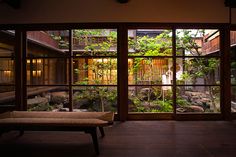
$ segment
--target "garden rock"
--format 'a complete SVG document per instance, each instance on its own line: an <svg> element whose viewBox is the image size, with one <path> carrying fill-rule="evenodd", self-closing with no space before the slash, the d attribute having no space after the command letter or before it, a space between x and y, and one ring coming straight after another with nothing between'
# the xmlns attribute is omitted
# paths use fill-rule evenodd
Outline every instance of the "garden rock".
<svg viewBox="0 0 236 157"><path fill-rule="evenodd" d="M148 101L148 99L151 100L155 100L156 98L156 96L153 89L151 88L142 88L140 91L139 96L141 100Z"/></svg>
<svg viewBox="0 0 236 157"><path fill-rule="evenodd" d="M46 111L51 110L52 107L49 105L49 103L48 99L44 97L36 96L36 97L29 99L27 99L27 101L28 109L32 111Z"/></svg>
<svg viewBox="0 0 236 157"><path fill-rule="evenodd" d="M52 92L51 95L51 100L50 100L52 104L62 104L68 100L65 99L68 99L68 94L65 92Z"/></svg>

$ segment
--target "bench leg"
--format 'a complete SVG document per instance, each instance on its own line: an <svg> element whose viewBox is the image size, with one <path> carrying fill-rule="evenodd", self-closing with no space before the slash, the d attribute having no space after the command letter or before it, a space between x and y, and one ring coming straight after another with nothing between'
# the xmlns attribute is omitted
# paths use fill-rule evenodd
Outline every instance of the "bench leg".
<svg viewBox="0 0 236 157"><path fill-rule="evenodd" d="M97 155L99 155L99 147L98 143L97 134L96 128L97 127L93 128L91 133L93 141L93 144Z"/></svg>
<svg viewBox="0 0 236 157"><path fill-rule="evenodd" d="M100 132L102 137L106 136L105 135L103 127L99 127Z"/></svg>
<svg viewBox="0 0 236 157"><path fill-rule="evenodd" d="M4 132L4 131L1 130L0 133L0 138Z"/></svg>
<svg viewBox="0 0 236 157"><path fill-rule="evenodd" d="M3 129L1 130L0 131L0 137L5 133L9 132L11 130Z"/></svg>
<svg viewBox="0 0 236 157"><path fill-rule="evenodd" d="M22 136L24 134L24 130L18 130L20 131L19 136Z"/></svg>
<svg viewBox="0 0 236 157"><path fill-rule="evenodd" d="M97 155L99 155L99 148L97 134L97 128L95 127L93 127L89 129L88 133L90 133L92 137L94 148Z"/></svg>

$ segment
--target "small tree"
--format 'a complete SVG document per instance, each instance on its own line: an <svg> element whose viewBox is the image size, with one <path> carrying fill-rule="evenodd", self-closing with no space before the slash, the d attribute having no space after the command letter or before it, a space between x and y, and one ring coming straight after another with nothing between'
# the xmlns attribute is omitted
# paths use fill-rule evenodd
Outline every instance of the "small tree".
<svg viewBox="0 0 236 157"><path fill-rule="evenodd" d="M128 55L131 56L146 56L144 57L136 57L133 59L132 66L129 66L129 72L133 73L135 82L134 83L139 85L139 81L145 81L149 84L157 83L161 83L161 77L160 73L158 73L153 69L156 65L154 63L155 59L152 57L157 56L172 56L172 43L171 32L167 30L154 37L148 36L138 36L135 38L129 38L129 49L130 51ZM153 93L153 90L149 89L150 90L144 90L148 93L146 93L147 99L148 104L151 105L151 101L159 104L161 101L162 109L154 109L151 111L167 111L164 106L162 101L151 100L151 97ZM168 70L168 65L162 65L162 69ZM167 63L171 60L165 58L161 58L161 60L166 61ZM135 86L135 95L138 95L137 86ZM155 94L159 96L155 98L157 99L159 98L161 94L157 93ZM145 107L141 107L143 112L144 111ZM140 98L136 97L133 99L136 100ZM155 92L159 91L160 93L160 90L156 90ZM159 71L162 73L165 71ZM134 97L133 93L131 97Z"/></svg>
<svg viewBox="0 0 236 157"><path fill-rule="evenodd" d="M83 52L79 54L75 54L78 56L102 56L103 58L100 58L94 59L88 64L83 67L88 71L92 71L93 74L92 79L87 77L84 78L84 81L80 81L76 83L79 84L89 84L89 82L96 85L102 85L105 83L104 79L106 80L106 84L113 84L117 82L112 82L112 69L116 69L116 65L117 63L114 59L108 58L104 58L105 55L106 56L113 56L117 54L116 50L112 52L112 48L115 46L117 37L117 33L113 31L107 32L103 30L74 30L74 35L75 39L79 41L84 43ZM104 112L105 110L104 105L105 107L105 100L111 99L112 102L114 98L114 93L110 91L109 91L107 87L103 87L93 86L91 91L89 91L97 94L90 95L90 99L99 99L101 104L101 111ZM105 36L104 39L100 42L96 42L95 38L103 37L101 36ZM79 69L75 69L76 73L80 73Z"/></svg>
<svg viewBox="0 0 236 157"><path fill-rule="evenodd" d="M184 51L189 53L193 56L198 56L187 60L184 63L185 69L188 69L181 76L184 81L190 80L194 83L198 80L196 79L203 78L207 85L208 84L214 84L214 80L212 79L210 75L219 67L219 60L215 58L201 58L200 56L206 55L201 51L201 45L197 44L196 39L200 36L204 36L205 34L205 30L196 30L194 34L193 31L189 30L182 30L177 32L177 41L176 46L177 44L177 49L183 49ZM209 96L212 103L213 111L217 113L217 107L215 102L213 88L212 86L208 86Z"/></svg>

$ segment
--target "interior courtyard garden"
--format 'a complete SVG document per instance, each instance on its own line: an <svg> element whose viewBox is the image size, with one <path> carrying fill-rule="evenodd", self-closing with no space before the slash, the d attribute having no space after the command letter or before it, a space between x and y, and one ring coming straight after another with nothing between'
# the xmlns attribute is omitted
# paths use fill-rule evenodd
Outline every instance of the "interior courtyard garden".
<svg viewBox="0 0 236 157"><path fill-rule="evenodd" d="M75 111L79 112L94 111L109 111L118 112L119 104L119 96L118 89L120 85L119 76L120 70L127 74L126 83L127 103L128 113L221 113L222 72L221 68L222 54L220 47L220 41L221 31L217 29L171 29L128 29L126 34L127 38L127 52L119 50L118 29L73 29L71 30L58 30L26 31L27 47L23 59L26 93L25 97L27 105L26 110L31 111ZM17 65L16 60L15 44L16 32L13 30L0 30L0 81L1 91L0 106L14 106L16 98L15 91L17 80L16 69ZM230 53L231 57L231 112L236 112L235 82L236 74L236 62L235 57L236 31L230 31L231 49ZM127 64L126 70L119 68L119 64ZM125 61L121 56L126 56Z"/></svg>

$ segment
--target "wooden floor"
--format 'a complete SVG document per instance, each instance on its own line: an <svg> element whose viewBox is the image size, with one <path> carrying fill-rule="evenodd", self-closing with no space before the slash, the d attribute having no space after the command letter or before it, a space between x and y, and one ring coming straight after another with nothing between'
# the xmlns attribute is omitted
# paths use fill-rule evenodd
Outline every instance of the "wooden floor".
<svg viewBox="0 0 236 157"><path fill-rule="evenodd" d="M117 122L111 127L105 129L106 136L103 139L99 138L100 150L100 157L236 157L236 121L128 121L123 123ZM96 157L90 135L78 132L26 132L22 137L18 137L18 132L10 132L2 135L0 139L0 154L8 154L2 156L43 157Z"/></svg>

